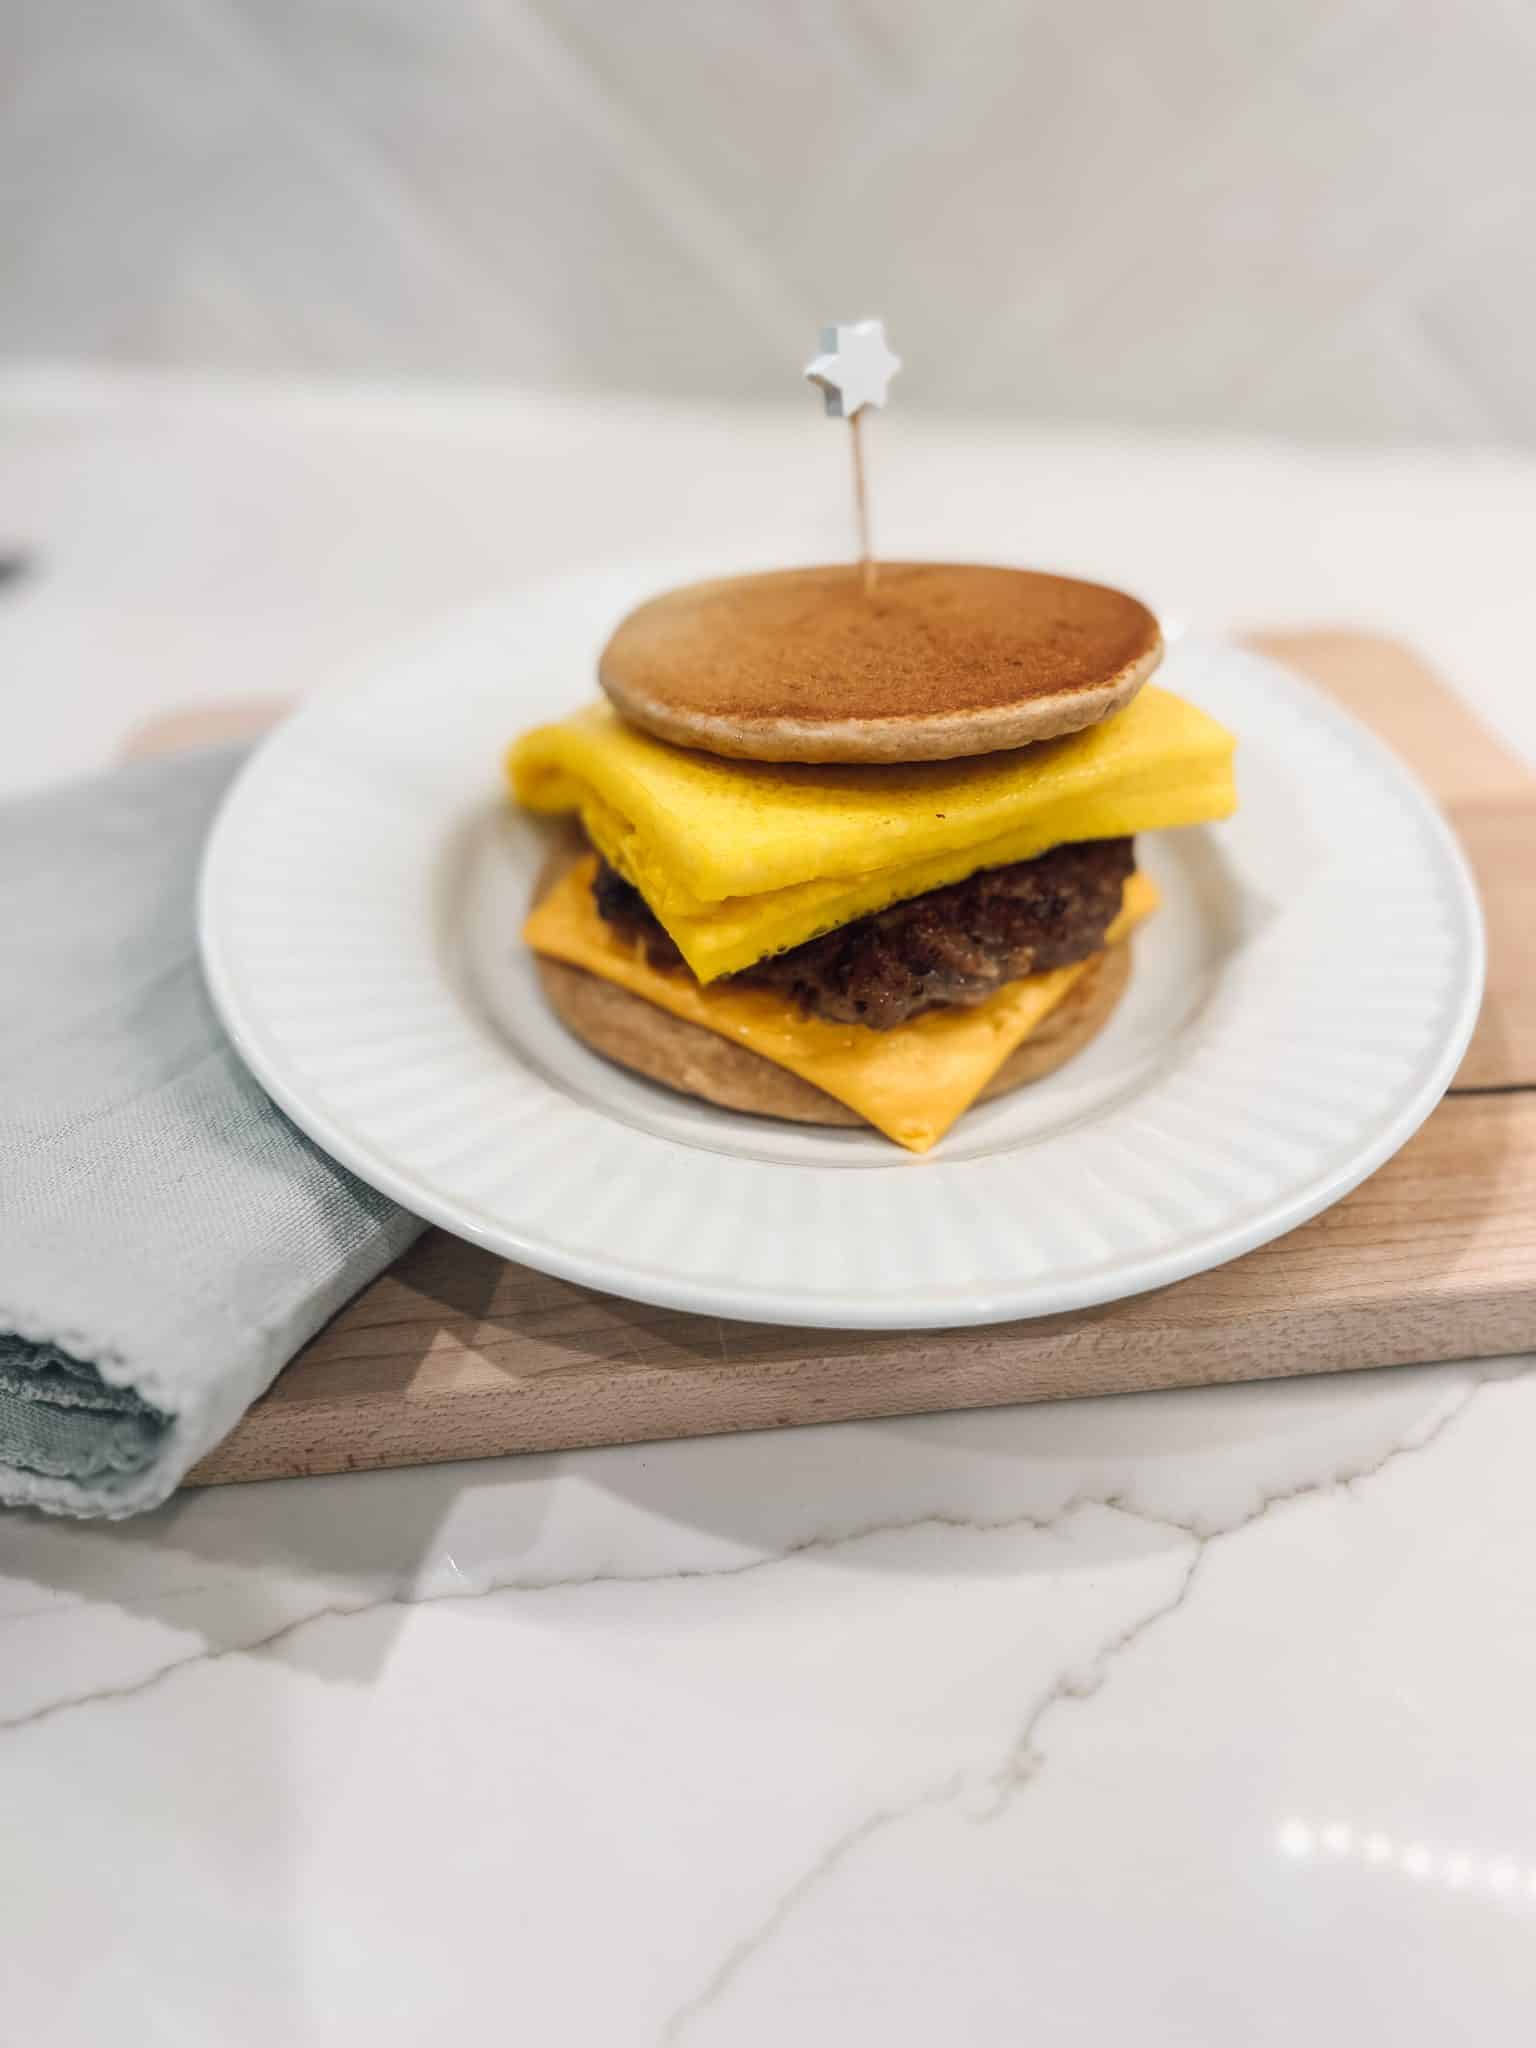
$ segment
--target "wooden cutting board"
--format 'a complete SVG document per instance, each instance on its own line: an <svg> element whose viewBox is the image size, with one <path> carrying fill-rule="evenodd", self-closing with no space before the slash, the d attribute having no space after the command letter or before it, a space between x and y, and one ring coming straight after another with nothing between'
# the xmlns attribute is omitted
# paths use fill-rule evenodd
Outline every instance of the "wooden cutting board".
<svg viewBox="0 0 1536 2048"><path fill-rule="evenodd" d="M435 1230L336 1317L190 1477L216 1483L1103 1393L1294 1375L1536 1348L1536 781L1408 651L1380 639L1337 633L1256 636L1256 643L1311 676L1381 733L1441 798L1477 870L1490 926L1490 980L1480 1026L1450 1095L1416 1138L1362 1188L1312 1223L1235 1263L1141 1298L1043 1320L940 1333L880 1334L782 1330L634 1305L509 1264ZM143 751L255 729L260 707L241 706L218 721L167 721L143 736Z"/></svg>

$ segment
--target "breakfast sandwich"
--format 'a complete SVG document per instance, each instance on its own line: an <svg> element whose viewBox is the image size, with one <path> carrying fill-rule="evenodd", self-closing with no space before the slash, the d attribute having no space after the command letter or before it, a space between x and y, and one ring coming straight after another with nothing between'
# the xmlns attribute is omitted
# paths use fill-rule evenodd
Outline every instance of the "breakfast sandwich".
<svg viewBox="0 0 1536 2048"><path fill-rule="evenodd" d="M599 660L605 700L517 740L507 761L514 796L529 809L579 820L581 841L547 867L524 931L549 1001L566 1026L594 1050L651 1079L732 1110L819 1124L871 1125L911 1151L927 1151L971 1105L1051 1074L1104 1028L1130 978L1131 934L1157 907L1156 889L1136 864L1136 835L1223 819L1235 808L1232 736L1200 709L1148 682L1163 653L1155 617L1133 597L1097 584L1009 568L885 563L871 592L855 567L821 567L723 579L662 594L623 620Z"/></svg>

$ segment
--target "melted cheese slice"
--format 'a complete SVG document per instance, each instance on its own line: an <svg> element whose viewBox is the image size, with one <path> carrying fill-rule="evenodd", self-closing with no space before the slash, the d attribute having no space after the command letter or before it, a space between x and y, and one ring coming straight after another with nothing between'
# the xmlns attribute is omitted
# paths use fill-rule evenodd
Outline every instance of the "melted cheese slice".
<svg viewBox="0 0 1536 2048"><path fill-rule="evenodd" d="M892 766L803 766L729 761L669 745L627 726L604 704L530 733L511 748L508 767L514 794L535 811L578 811L593 842L616 869L639 888L701 982L712 981L878 909L990 867L1033 857L1058 844L1194 824L1228 816L1235 807L1232 736L1210 716L1168 692L1147 685L1125 710L1080 734L1026 748L966 760Z"/></svg>
<svg viewBox="0 0 1536 2048"><path fill-rule="evenodd" d="M524 938L535 951L588 970L673 1014L743 1046L821 1088L898 1143L917 1153L927 1151L972 1103L1015 1049L1040 1025L1086 969L1087 961L1017 980L974 1008L931 1011L887 1032L802 1016L774 992L718 985L706 988L685 973L660 971L598 915L591 891L596 861L588 857L569 870L534 909L524 926ZM1138 870L1126 884L1121 910L1106 935L1106 944L1120 941L1158 905L1156 886Z"/></svg>

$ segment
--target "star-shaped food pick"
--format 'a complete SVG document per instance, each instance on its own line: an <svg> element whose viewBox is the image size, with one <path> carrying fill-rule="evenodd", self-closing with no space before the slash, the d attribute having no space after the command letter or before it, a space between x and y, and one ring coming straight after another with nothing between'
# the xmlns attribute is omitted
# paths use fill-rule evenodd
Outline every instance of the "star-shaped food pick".
<svg viewBox="0 0 1536 2048"><path fill-rule="evenodd" d="M869 318L858 322L829 325L822 330L822 352L806 366L805 375L823 390L827 415L846 419L849 423L861 573L865 594L873 594L877 573L871 547L861 431L863 410L870 405L885 406L891 377L901 368L900 360L889 350L882 320Z"/></svg>
<svg viewBox="0 0 1536 2048"><path fill-rule="evenodd" d="M854 420L865 405L885 406L891 377L901 368L901 362L888 347L882 320L867 319L823 327L821 338L822 352L806 366L805 375L823 390L827 414Z"/></svg>

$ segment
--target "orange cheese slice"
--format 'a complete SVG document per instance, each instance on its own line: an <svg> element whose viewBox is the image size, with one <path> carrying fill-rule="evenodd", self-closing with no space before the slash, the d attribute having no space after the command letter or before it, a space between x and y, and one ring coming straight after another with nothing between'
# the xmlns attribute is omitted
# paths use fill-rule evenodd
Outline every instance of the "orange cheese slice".
<svg viewBox="0 0 1536 2048"><path fill-rule="evenodd" d="M688 1022L716 1032L809 1081L849 1107L897 1143L919 1153L929 1149L974 1101L998 1069L1064 997L1089 963L1083 962L1019 979L975 1007L931 1011L887 1032L805 1017L772 991L698 982L686 971L660 971L598 915L591 891L597 860L588 856L567 872L530 914L522 934L533 950L592 972ZM1138 870L1126 884L1121 910L1106 934L1106 943L1116 943L1158 906L1156 885Z"/></svg>

